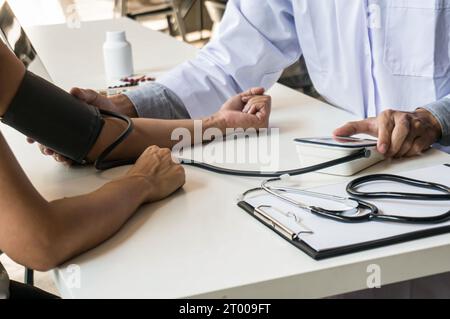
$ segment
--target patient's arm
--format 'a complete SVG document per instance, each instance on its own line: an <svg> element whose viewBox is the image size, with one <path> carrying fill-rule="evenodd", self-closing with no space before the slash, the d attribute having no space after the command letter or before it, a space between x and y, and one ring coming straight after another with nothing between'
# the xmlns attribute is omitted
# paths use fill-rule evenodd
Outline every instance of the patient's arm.
<svg viewBox="0 0 450 319"><path fill-rule="evenodd" d="M1 133L0 134L0 249L18 263L39 270L47 270L54 267L70 258L99 244L114 234L141 204L158 200L165 197L183 185L185 176L182 167L172 162L170 151L152 147L143 154L125 176L108 183L91 193L49 202L38 193L20 167ZM15 95L25 73L23 66L0 41L0 113L4 114ZM109 127L114 127L114 121L112 125L105 125L97 143L104 143L102 135L109 135ZM42 99L51 98L43 91Z"/></svg>
<svg viewBox="0 0 450 319"><path fill-rule="evenodd" d="M258 129L268 127L271 108L271 97L263 94L265 89L259 88L253 88L228 100L219 111L212 115L201 119L202 129L202 133L206 130L212 128L218 128L224 135L227 128L253 128ZM150 145L156 145L163 147L172 148L179 141L172 139L172 133L175 129L184 128L190 132L192 138L188 143L198 143L204 142L201 136L194 137L194 120L168 120L141 118L133 118L134 129L130 136L113 151L108 159L120 159L135 158L141 154L144 149ZM104 131L99 143L93 148L88 157L91 161L95 160L99 155L114 139L125 128L125 124L118 120L111 120L110 126L110 130ZM73 89L72 93L89 104L115 111L119 110L112 108L110 99L108 99L91 90ZM41 150L44 155L54 155L58 161L67 162L71 162L41 145ZM117 99L128 99L124 96L118 96Z"/></svg>
<svg viewBox="0 0 450 319"><path fill-rule="evenodd" d="M4 115L8 107L15 95L21 81L26 71L25 67L20 60L16 58L0 39L0 115Z"/></svg>
<svg viewBox="0 0 450 319"><path fill-rule="evenodd" d="M220 111L199 121L189 120L169 120L137 118L133 119L134 125L134 130L124 143L120 144L110 156L110 159L137 158L141 154L144 149L150 145L156 145L167 148L171 148L178 143L178 136L172 137L172 132L180 128L186 129L190 132L191 139L183 142L187 144L191 144L204 142L203 134L207 129L214 128L218 129L224 135L227 128L253 128L258 129L267 127L270 113L270 96L254 96L248 97L247 93L241 96L237 96L231 99L222 107ZM90 160L96 159L105 146L99 144L90 154ZM201 136L194 136L194 126L201 124ZM242 100L246 101L250 99L249 103L243 103L248 109L244 113L240 106ZM119 128L124 123L117 123Z"/></svg>

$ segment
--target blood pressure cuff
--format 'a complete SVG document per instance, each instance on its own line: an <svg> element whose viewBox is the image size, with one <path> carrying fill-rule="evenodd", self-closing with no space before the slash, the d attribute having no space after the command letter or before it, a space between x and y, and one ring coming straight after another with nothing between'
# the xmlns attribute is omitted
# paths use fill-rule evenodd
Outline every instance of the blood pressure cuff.
<svg viewBox="0 0 450 319"><path fill-rule="evenodd" d="M45 80L27 71L17 93L3 117L2 122L10 126L45 146L66 157L78 163L83 163L88 153L95 143L105 122L98 109L79 100Z"/></svg>

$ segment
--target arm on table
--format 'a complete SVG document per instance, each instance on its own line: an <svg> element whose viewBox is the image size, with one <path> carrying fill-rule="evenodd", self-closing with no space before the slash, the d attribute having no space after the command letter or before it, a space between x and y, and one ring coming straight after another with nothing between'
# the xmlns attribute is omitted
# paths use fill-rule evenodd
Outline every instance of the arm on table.
<svg viewBox="0 0 450 319"><path fill-rule="evenodd" d="M268 127L271 109L271 96L261 95L265 92L263 88L253 88L249 90L233 97L226 102L219 111L211 115L201 119L202 129L202 137L194 136L195 126L196 122L190 119L170 120L139 118L133 119L134 129L130 136L111 153L110 159L136 158L144 149L150 145L156 145L163 147L171 148L180 141L172 139L172 133L177 129L182 128L188 130L192 139L188 141L188 144L206 142L209 140L203 140L203 133L210 128L217 128L222 134L226 134L227 128L241 128L246 129L251 128L258 129ZM82 90L78 89L74 92L77 97L86 99L85 101L89 103L95 103L102 105L108 102L106 98L91 90ZM96 159L100 153L108 144L99 144L93 150L88 158L92 161ZM117 132L123 131L124 123L117 121ZM51 154L52 151L41 147L43 154ZM103 141L110 142L110 139L104 137ZM117 136L113 134L109 137Z"/></svg>
<svg viewBox="0 0 450 319"><path fill-rule="evenodd" d="M37 270L47 270L99 244L114 234L140 205L163 198L182 186L185 180L184 169L171 161L170 150L152 147L145 151L133 167L123 177L108 183L91 193L71 198L67 198L49 202L42 197L32 185L18 163L1 133L0 134L0 249L18 263ZM0 116L6 112L18 89L25 73L25 68L0 41L0 88ZM110 128L115 128L117 123L113 121L107 121L96 144L103 144L105 136L111 135ZM46 92L42 92L42 99L50 98Z"/></svg>

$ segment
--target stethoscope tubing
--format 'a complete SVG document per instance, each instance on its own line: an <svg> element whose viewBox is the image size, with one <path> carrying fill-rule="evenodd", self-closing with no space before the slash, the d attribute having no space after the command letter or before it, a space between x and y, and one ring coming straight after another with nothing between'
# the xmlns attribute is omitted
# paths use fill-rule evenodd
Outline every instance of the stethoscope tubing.
<svg viewBox="0 0 450 319"><path fill-rule="evenodd" d="M289 170L277 171L273 172L255 171L236 170L232 169L224 168L212 165L205 163L194 161L196 160L181 159L181 164L200 168L209 171L216 173L235 176L248 177L266 177L264 178L278 177L285 175L295 176L309 173L321 170L327 168L345 163L362 158L367 158L371 156L371 151L365 148L349 155L343 157L318 164L307 167Z"/></svg>
<svg viewBox="0 0 450 319"><path fill-rule="evenodd" d="M402 216L396 215L388 215L376 214L373 218L373 220L378 221L386 221L399 223L412 224L437 224L445 222L450 220L450 210L445 213L438 215L423 217Z"/></svg>
<svg viewBox="0 0 450 319"><path fill-rule="evenodd" d="M94 164L95 168L99 170L105 170L119 166L132 164L136 161L133 159L118 160L108 161L106 159L116 147L120 144L130 135L134 128L132 120L128 117L119 113L114 112L101 109L99 109L100 113L103 115L116 118L121 120L125 122L127 126L123 132L117 137L115 141L110 144L98 157Z"/></svg>
<svg viewBox="0 0 450 319"><path fill-rule="evenodd" d="M423 181L401 176L389 174L375 174L371 175L363 176L353 180L347 184L346 189L347 193L354 197L376 199L388 199L411 200L438 201L443 201L450 200L450 188L441 184ZM445 193L443 194L408 193L402 192L365 192L357 190L358 187L371 182L379 182L381 181L390 181L421 188L434 190Z"/></svg>

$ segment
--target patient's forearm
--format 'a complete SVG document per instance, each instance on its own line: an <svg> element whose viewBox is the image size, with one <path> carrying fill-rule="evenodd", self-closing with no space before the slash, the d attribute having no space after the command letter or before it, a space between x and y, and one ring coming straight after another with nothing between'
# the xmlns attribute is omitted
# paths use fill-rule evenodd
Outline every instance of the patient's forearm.
<svg viewBox="0 0 450 319"><path fill-rule="evenodd" d="M143 177L126 177L106 184L95 192L76 197L63 199L48 203L34 188L17 162L0 132L0 187L2 194L0 198L0 249L17 262L38 270L47 270L84 251L100 243L113 235L141 204L145 202L156 187Z"/></svg>
<svg viewBox="0 0 450 319"><path fill-rule="evenodd" d="M0 237L1 249L11 258L21 264L34 269L44 271L51 269L71 258L96 246L115 234L126 221L146 199L152 189L144 178L130 177L106 184L95 192L76 197L63 199L48 203L37 196L33 196L35 192L22 192L20 196L22 201L26 203L21 209L12 205L1 205L5 215L0 219L4 222L9 221L8 225L3 225Z"/></svg>
<svg viewBox="0 0 450 319"><path fill-rule="evenodd" d="M222 134L225 134L226 125L223 119L219 116L214 115L202 120L202 132L201 136L194 136L195 124L194 120L170 120L148 119L139 118L133 119L134 129L130 136L111 153L109 159L116 159L137 158L148 146L153 145L166 148L171 148L180 141L172 139L172 132L179 128L183 128L189 131L191 139L184 141L188 144L200 143L203 142L202 136L205 131L210 128L218 128ZM117 120L109 119L96 145L89 154L88 159L92 161L98 157L102 150L106 148L125 128L125 124Z"/></svg>
<svg viewBox="0 0 450 319"><path fill-rule="evenodd" d="M96 191L88 194L76 197L58 200L50 203L51 211L51 219L54 223L55 231L52 236L55 240L53 249L54 255L54 267L68 259L96 246L116 233L120 228L130 217L146 199L154 186L150 185L146 179L142 177L124 177L124 178L108 183Z"/></svg>

